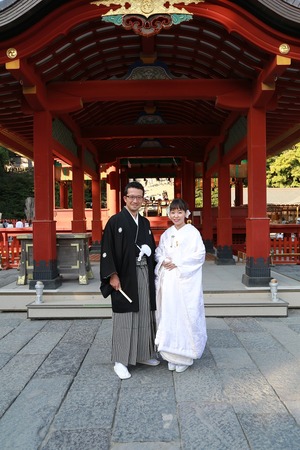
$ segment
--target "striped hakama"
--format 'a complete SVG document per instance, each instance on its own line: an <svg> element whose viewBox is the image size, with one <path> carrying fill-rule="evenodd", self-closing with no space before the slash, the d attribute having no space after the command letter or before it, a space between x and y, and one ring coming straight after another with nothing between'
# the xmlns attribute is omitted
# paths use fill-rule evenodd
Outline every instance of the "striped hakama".
<svg viewBox="0 0 300 450"><path fill-rule="evenodd" d="M146 259L144 256L141 261L136 261L136 266L138 286L139 308L139 312L117 313L113 313L112 355L112 362L119 362L126 366L130 365L134 365L138 362L144 361L154 357L154 343L156 331L155 318L155 311L150 311L149 287L148 268Z"/></svg>

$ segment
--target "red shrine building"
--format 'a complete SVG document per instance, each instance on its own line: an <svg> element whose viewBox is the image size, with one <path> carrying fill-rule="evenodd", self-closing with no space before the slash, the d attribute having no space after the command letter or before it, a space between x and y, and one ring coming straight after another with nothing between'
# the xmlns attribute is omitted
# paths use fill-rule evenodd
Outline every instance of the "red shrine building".
<svg viewBox="0 0 300 450"><path fill-rule="evenodd" d="M54 165L60 160L72 168L73 233L86 233L84 190L85 173L92 179L92 239L95 246L101 242L103 223L101 212L101 170L106 172L110 215L122 208L122 192L127 181L136 177L174 177L174 196L181 196L188 201L191 210L195 210L195 178L202 179L203 200L201 232L208 251L216 247L216 264L234 264L232 249L233 221L231 202L231 166L239 167L242 161L247 161L248 205L245 221L246 244L246 262L243 283L248 286L267 286L270 280L270 230L266 199L266 159L300 142L300 0L196 0L179 2L120 0L115 1L65 0L2 0L0 4L0 145L34 160L35 214L33 225L33 280L42 280L48 289L56 288L61 282L57 265L56 226L54 214ZM218 200L216 229L214 233L211 197L211 179L218 179ZM236 178L236 206L242 203L242 180Z"/></svg>

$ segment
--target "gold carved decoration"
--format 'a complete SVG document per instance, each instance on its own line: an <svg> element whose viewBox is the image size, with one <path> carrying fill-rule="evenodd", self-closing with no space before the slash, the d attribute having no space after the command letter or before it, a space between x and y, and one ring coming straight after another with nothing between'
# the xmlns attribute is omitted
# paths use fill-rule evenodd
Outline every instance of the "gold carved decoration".
<svg viewBox="0 0 300 450"><path fill-rule="evenodd" d="M289 44L285 43L283 43L279 46L279 50L281 54L285 54L284 55L289 53L290 52L290 48Z"/></svg>
<svg viewBox="0 0 300 450"><path fill-rule="evenodd" d="M14 48L9 48L6 52L6 54L9 59L13 59L17 57L17 50Z"/></svg>
<svg viewBox="0 0 300 450"><path fill-rule="evenodd" d="M103 14L103 16L136 14L148 17L155 14L191 14L183 7L178 7L179 2L172 0L168 1L164 0L116 0L102 0L90 2L94 5L110 7L111 8L107 13ZM190 4L194 4L204 3L206 0L185 0L184 2L180 3L186 6ZM112 9L113 6L117 8Z"/></svg>

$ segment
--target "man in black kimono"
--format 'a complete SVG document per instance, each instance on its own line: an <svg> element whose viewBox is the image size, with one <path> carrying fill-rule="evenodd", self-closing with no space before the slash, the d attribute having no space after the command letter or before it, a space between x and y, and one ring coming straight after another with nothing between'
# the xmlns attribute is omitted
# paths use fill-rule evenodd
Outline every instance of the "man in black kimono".
<svg viewBox="0 0 300 450"><path fill-rule="evenodd" d="M135 365L139 363L155 366L160 362L155 358L154 343L156 329L155 322L155 308L156 310L154 275L154 261L155 243L149 220L138 213L144 198L144 187L139 183L134 181L128 184L125 188L123 197L125 205L121 212L111 217L106 224L101 244L100 276L101 280L101 291L104 297L111 295L113 316L112 351L112 360L115 364L114 370L121 380L132 377L128 370L128 365Z"/></svg>

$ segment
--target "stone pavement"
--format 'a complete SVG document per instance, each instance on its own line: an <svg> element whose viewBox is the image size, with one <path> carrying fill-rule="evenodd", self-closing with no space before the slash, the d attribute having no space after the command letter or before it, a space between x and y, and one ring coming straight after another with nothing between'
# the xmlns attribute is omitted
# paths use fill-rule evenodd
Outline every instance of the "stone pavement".
<svg viewBox="0 0 300 450"><path fill-rule="evenodd" d="M111 319L29 321L24 313L0 313L0 450L220 450L300 450L300 310L290 310L287 318L207 318L208 341L204 356L184 373L169 372L165 361L156 367L138 365L131 368L132 377L121 382L114 373L110 359Z"/></svg>

